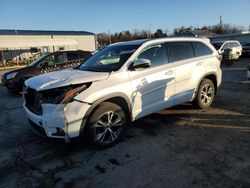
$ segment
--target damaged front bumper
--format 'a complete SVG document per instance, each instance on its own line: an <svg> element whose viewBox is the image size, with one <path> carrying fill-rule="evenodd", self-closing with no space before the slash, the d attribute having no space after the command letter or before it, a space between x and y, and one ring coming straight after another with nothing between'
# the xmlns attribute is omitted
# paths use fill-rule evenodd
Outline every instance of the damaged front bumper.
<svg viewBox="0 0 250 188"><path fill-rule="evenodd" d="M78 101L74 101L67 104L41 104L42 108L42 114L37 114L33 112L24 104L23 105L29 120L31 129L36 133L40 135L55 138L62 138L66 141L70 141L68 139L80 136L80 132L82 127L82 122L85 115L87 111L90 107L90 104Z"/></svg>

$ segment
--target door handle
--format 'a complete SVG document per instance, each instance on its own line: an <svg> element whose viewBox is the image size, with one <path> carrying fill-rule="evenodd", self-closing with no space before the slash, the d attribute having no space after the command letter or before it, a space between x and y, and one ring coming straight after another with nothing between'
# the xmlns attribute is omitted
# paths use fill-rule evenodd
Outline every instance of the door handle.
<svg viewBox="0 0 250 188"><path fill-rule="evenodd" d="M170 70L166 72L165 75L171 75L175 72L172 70Z"/></svg>
<svg viewBox="0 0 250 188"><path fill-rule="evenodd" d="M198 62L197 64L196 62L196 66L201 66L202 64L202 62Z"/></svg>

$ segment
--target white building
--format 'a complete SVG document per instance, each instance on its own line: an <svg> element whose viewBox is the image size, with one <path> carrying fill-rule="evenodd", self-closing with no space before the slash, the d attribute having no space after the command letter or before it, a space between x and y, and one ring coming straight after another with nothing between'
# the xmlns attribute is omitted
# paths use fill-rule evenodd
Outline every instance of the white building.
<svg viewBox="0 0 250 188"><path fill-rule="evenodd" d="M0 58L10 60L14 58L23 59L28 59L32 56L37 53L41 53L52 52L60 50L76 50L95 51L97 47L96 46L96 36L94 33L83 31L55 31L33 30L0 30Z"/></svg>

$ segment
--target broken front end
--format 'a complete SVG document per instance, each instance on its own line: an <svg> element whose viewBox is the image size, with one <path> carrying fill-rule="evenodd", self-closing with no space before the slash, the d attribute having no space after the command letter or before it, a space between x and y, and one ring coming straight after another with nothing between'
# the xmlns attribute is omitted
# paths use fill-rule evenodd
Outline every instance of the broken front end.
<svg viewBox="0 0 250 188"><path fill-rule="evenodd" d="M88 88L90 84L83 84L79 85L75 85L57 88L41 91L37 91L29 87L25 88L23 93L24 101L23 105L28 117L30 123L30 127L37 135L58 138L62 138L66 140L64 141L69 141L70 138L77 137L79 136L83 119L86 113L90 106L90 104L80 101L74 99L74 97L84 90Z"/></svg>

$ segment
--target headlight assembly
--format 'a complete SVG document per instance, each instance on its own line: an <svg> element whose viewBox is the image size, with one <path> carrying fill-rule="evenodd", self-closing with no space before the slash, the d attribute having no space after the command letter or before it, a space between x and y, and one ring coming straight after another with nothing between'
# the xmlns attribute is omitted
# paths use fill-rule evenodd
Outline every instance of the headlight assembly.
<svg viewBox="0 0 250 188"><path fill-rule="evenodd" d="M79 85L80 84L68 86L59 88L51 89L44 91L40 92L41 99L41 103L45 103L60 104L66 104L73 101L73 98L80 93L86 89L90 86L90 83L85 83L87 84L83 84Z"/></svg>
<svg viewBox="0 0 250 188"><path fill-rule="evenodd" d="M70 102L74 97L87 88L87 85L86 84L75 88L68 91L64 94L63 98L60 103L64 103L63 104Z"/></svg>
<svg viewBox="0 0 250 188"><path fill-rule="evenodd" d="M15 77L17 73L18 72L14 72L7 74L6 77L7 80L15 78Z"/></svg>

